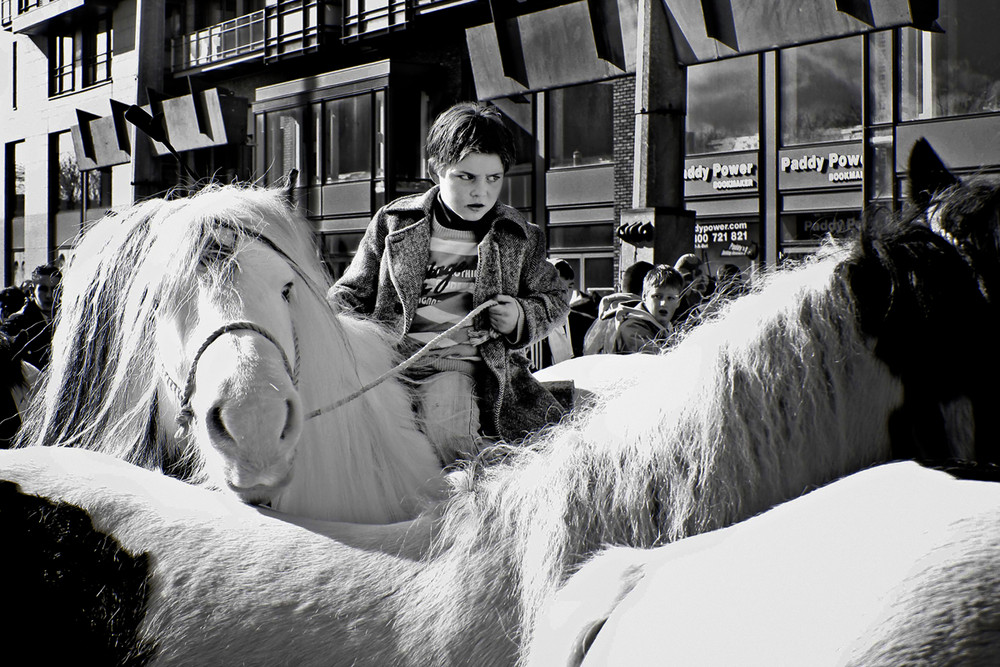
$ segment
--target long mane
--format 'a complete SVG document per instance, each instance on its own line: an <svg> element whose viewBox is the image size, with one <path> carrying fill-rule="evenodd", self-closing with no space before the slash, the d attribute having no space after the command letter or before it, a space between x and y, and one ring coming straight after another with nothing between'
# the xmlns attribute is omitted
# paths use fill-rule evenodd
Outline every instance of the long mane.
<svg viewBox="0 0 1000 667"><path fill-rule="evenodd" d="M936 362L920 358L894 358L917 367L891 368L878 352L880 334L892 339L905 333L918 340L941 326L924 311L907 309L921 295L923 305L941 306L947 297L962 305L936 313L959 340L966 320L981 318L985 307L968 268L950 245L925 227L907 226L870 234L862 241L829 245L815 258L794 269L781 269L764 278L753 293L735 301L660 356L650 356L647 369L629 385L598 402L594 409L538 437L523 451L493 452L502 462L469 467L443 516L437 555L457 574L456 588L504 586L521 602L516 616L507 620L527 636L542 602L588 554L607 544L651 547L735 523L842 476L897 457L907 447L889 425L895 412L907 403L912 373L928 368L941 372ZM937 442L937 458L972 459L972 435L958 428L947 442ZM957 370L922 407L947 417L941 406L955 397ZM488 581L479 573L511 573L503 585Z"/></svg>
<svg viewBox="0 0 1000 667"><path fill-rule="evenodd" d="M343 396L389 369L397 360L387 333L375 324L338 312L326 302L325 293L332 281L319 259L310 225L288 206L278 191L230 186L211 186L186 199L147 201L100 223L84 235L65 274L63 295L53 342L53 361L20 438L22 444L75 446L101 451L144 467L171 472L193 482L206 482L197 450L173 439L174 424L157 424L158 382L163 368L156 355L156 318L192 298L201 279L223 283L238 262L240 246L263 235L292 262L305 287L295 312L304 362L300 379L307 412ZM429 470L438 468L431 449L415 425L408 391L398 383L387 383L330 414L308 422L292 488L275 503L278 508L295 513L308 513L332 506L346 508L343 520L399 520L413 515L422 500L409 490L427 485ZM233 232L246 239L222 262L205 261L233 245ZM411 496L400 506L399 496Z"/></svg>

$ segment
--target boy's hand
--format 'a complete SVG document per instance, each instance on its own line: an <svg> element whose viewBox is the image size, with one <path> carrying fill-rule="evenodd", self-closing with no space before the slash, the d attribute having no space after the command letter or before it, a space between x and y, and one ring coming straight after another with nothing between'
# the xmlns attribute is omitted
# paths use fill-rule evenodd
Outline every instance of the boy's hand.
<svg viewBox="0 0 1000 667"><path fill-rule="evenodd" d="M515 331L521 316L521 309L515 298L508 295L500 294L493 297L499 303L489 308L489 316L490 326L501 334L508 335Z"/></svg>

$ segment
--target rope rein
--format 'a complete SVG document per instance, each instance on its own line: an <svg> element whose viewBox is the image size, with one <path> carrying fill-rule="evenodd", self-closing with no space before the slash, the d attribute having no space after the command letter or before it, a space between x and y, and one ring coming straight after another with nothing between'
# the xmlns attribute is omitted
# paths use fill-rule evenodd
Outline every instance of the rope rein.
<svg viewBox="0 0 1000 667"><path fill-rule="evenodd" d="M430 351L442 340L455 331L465 326L474 318L486 309L499 304L497 300L491 299L482 303L471 311L456 324L436 336L403 362L390 369L372 381L345 397L327 406L313 411L307 414L305 419L309 420L336 409L359 397L388 379L407 370Z"/></svg>

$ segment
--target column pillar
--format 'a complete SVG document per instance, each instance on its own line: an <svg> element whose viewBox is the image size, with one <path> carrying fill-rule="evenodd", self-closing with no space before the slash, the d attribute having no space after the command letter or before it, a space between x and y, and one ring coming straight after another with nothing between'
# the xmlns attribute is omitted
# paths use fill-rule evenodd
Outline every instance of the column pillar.
<svg viewBox="0 0 1000 667"><path fill-rule="evenodd" d="M622 241L620 270L639 260L672 264L679 255L693 250L694 213L684 209L683 178L686 100L686 71L677 61L663 0L639 0L638 17L635 104L635 140L632 209L622 213L618 234Z"/></svg>

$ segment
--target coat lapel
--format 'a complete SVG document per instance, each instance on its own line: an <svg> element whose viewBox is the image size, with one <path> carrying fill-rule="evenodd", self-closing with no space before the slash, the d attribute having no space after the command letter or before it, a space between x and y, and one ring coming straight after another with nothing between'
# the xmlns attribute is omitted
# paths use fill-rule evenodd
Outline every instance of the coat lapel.
<svg viewBox="0 0 1000 667"><path fill-rule="evenodd" d="M430 219L424 216L418 222L390 233L386 238L386 249L390 278L403 304L405 320L407 324L411 321L420 295L429 254L430 242Z"/></svg>

